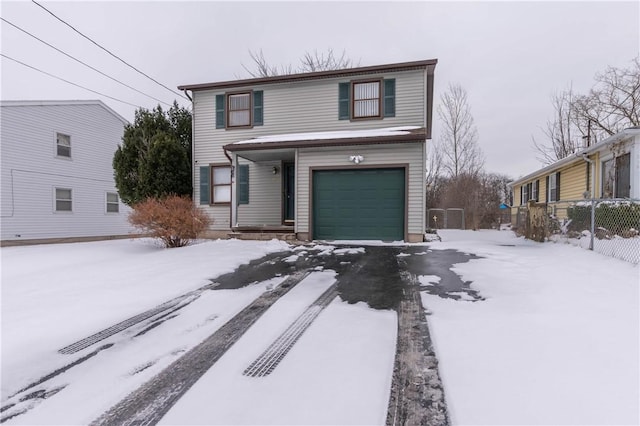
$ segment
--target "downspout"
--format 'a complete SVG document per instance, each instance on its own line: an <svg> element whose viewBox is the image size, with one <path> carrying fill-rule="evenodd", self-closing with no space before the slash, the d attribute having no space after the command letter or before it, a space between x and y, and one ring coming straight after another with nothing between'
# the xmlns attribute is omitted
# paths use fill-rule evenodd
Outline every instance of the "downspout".
<svg viewBox="0 0 640 426"><path fill-rule="evenodd" d="M591 170L592 181L591 188L591 214L590 239L589 250L593 250L594 248L595 219L595 187L596 183L595 174L595 162L589 158L586 153L582 155L583 160L584 160L590 164Z"/></svg>

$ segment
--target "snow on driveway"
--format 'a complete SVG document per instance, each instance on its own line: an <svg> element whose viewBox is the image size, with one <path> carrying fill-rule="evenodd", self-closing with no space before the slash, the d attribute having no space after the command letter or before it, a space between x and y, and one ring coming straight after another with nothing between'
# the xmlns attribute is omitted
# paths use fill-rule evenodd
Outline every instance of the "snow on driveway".
<svg viewBox="0 0 640 426"><path fill-rule="evenodd" d="M454 249L484 257L455 265L453 269L487 300L474 302L446 299L423 292L423 304L431 314L428 319L443 379L448 406L453 424L491 425L592 424L609 425L640 424L639 413L639 340L640 336L639 299L640 276L638 266L567 245L535 243L518 238L508 231L439 231L443 242L429 244L431 250ZM429 276L425 281L435 281Z"/></svg>
<svg viewBox="0 0 640 426"><path fill-rule="evenodd" d="M350 305L336 298L315 321L271 374L264 377L248 377L243 375L244 370L317 298L335 281L333 271L313 273L278 301L261 318L192 388L165 416L160 423L165 425L186 424L275 424L325 424L329 425L364 424L382 424L385 420L394 363L397 322L395 311L370 309L363 303Z"/></svg>

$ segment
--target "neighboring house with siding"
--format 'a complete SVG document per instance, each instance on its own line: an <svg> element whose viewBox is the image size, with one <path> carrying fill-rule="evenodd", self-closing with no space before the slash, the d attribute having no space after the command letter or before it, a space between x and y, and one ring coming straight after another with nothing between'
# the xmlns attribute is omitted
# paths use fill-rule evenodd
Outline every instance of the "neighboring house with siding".
<svg viewBox="0 0 640 426"><path fill-rule="evenodd" d="M193 131L194 201L214 219L208 236L219 237L249 233L254 237L266 237L275 233L304 240L319 239L365 239L422 241L425 228L425 190L426 140L431 138L434 70L437 60L420 61L299 74L180 86L180 90L190 91L193 102Z"/></svg>
<svg viewBox="0 0 640 426"><path fill-rule="evenodd" d="M519 209L526 206L529 200L560 206L572 202L591 198L592 194L596 198L613 198L640 199L640 127L631 127L591 146L587 147L548 166L527 175L510 183L514 200L512 215L516 215ZM565 208L557 210L560 217L567 212Z"/></svg>
<svg viewBox="0 0 640 426"><path fill-rule="evenodd" d="M113 155L122 139L126 120L99 100L81 101L4 101L0 102L1 138L1 239L3 245L25 242L42 242L97 239L127 235L132 230L126 219L130 208L121 203L115 185L112 164Z"/></svg>

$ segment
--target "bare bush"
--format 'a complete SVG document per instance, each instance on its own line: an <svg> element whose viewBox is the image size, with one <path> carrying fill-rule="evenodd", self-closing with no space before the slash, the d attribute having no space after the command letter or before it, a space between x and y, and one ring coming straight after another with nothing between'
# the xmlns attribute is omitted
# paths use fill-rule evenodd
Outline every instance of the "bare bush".
<svg viewBox="0 0 640 426"><path fill-rule="evenodd" d="M182 247L187 245L209 226L210 219L202 209L195 207L190 197L173 195L161 199L149 198L134 205L128 219L132 225L151 237L160 239L167 248Z"/></svg>

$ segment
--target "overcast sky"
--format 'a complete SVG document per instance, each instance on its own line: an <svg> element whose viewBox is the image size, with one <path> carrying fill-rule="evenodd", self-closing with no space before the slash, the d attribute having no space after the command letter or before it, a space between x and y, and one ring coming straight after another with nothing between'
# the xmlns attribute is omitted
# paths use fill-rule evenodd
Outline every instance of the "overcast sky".
<svg viewBox="0 0 640 426"><path fill-rule="evenodd" d="M45 2L41 4L74 27L159 82L173 89L180 84L203 83L249 77L241 64L252 65L248 52L262 50L271 64L295 64L306 51L344 50L362 66L437 58L435 73L435 104L449 83L460 83L468 92L471 109L478 129L480 145L486 156L486 169L516 178L541 167L532 148L532 137L543 140L541 129L552 115L550 95L571 85L577 93L585 93L593 84L593 76L608 66L627 67L640 51L640 2L303 2L121 2ZM137 73L78 35L31 1L2 1L1 17L126 84L169 104L176 98L185 107L190 103ZM127 88L71 60L2 21L1 28L1 53L86 87L150 110L159 102ZM131 122L136 107L91 93L2 58L1 95L2 100L41 100L100 99ZM434 115L434 138L438 137L440 124Z"/></svg>

